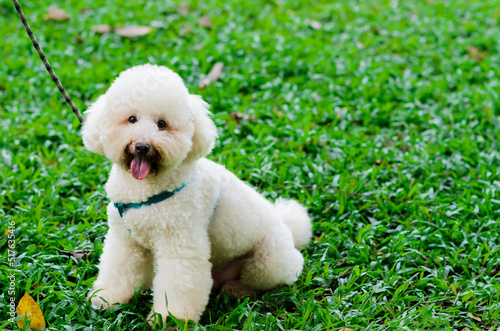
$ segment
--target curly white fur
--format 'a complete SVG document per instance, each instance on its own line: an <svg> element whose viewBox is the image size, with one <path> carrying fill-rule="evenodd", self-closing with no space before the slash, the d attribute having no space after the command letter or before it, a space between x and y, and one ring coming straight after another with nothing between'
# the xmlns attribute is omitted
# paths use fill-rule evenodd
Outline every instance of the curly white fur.
<svg viewBox="0 0 500 331"><path fill-rule="evenodd" d="M266 290L280 285L293 283L302 272L303 258L298 249L307 244L311 236L311 222L304 207L294 201L280 199L273 205L222 166L204 158L211 150L217 136L216 127L209 117L208 106L199 96L189 94L181 78L169 69L151 64L132 68L122 73L111 86L89 109L82 133L85 146L91 151L104 155L114 163L106 187L108 197L115 203L140 203L159 193L186 185L183 189L170 198L153 205L129 210L121 217L112 202L108 206L109 231L106 236L97 279L91 292L92 303L98 307L128 302L139 285L145 290L152 285L154 294L154 312L161 314L164 321L169 312L178 318L198 321L206 306L213 283L211 269L246 255L238 279L243 285L254 290ZM157 153L136 162L156 163L156 173L149 173L142 181L133 177L130 160L137 157L135 147L138 142L150 144ZM166 121L166 129L159 129L159 120Z"/></svg>

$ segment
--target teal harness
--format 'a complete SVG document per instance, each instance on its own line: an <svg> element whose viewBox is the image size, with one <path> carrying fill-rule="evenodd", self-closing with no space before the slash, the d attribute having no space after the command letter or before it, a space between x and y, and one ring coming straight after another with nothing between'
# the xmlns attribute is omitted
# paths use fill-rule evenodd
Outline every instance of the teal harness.
<svg viewBox="0 0 500 331"><path fill-rule="evenodd" d="M132 209L138 209L144 206L149 206L163 201L171 197L185 187L185 183L178 188L172 191L165 191L155 195L147 199L146 201L138 203L113 203L118 210L120 217L124 217L123 216L127 210Z"/></svg>

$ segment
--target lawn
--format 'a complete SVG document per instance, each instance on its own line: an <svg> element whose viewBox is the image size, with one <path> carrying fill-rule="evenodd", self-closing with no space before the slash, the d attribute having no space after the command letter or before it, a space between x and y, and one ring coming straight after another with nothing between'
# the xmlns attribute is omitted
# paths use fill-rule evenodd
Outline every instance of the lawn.
<svg viewBox="0 0 500 331"><path fill-rule="evenodd" d="M314 239L304 251L306 261L303 274L295 284L244 299L214 293L199 324L179 324L180 329L213 330L496 330L500 328L500 7L496 0L318 1L293 0L259 1L191 1L189 8L174 1L34 1L20 1L36 35L64 86L82 111L106 89L120 71L143 62L165 65L182 75L189 89L209 102L220 136L210 159L220 162L271 200L284 195L298 200L307 206L314 223ZM30 43L10 0L0 0L0 17L2 61L0 68L0 253L0 330L18 329L8 319L10 274L15 274L15 303L27 292L39 303L50 330L144 330L152 302L151 292L137 293L131 302L107 313L92 309L85 298L95 278L107 227L104 185L111 164L104 158L86 151L78 134L81 126L59 94ZM99 23L117 27L136 25L153 27L147 35L130 38L112 32L101 35L91 29ZM225 63L220 80L200 90L199 83L217 62ZM46 18L51 3L66 11L68 19L57 21ZM8 234L15 235L16 264L11 269L8 260ZM94 251L83 257L70 253L81 249Z"/></svg>

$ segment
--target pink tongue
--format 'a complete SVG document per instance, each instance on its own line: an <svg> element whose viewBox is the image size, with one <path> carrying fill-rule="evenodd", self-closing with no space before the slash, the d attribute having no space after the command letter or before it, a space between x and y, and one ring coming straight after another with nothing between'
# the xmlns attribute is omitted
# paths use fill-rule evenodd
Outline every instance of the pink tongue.
<svg viewBox="0 0 500 331"><path fill-rule="evenodd" d="M131 169L132 175L135 179L142 180L146 178L149 172L150 168L150 164L148 160L139 156L135 156L131 163Z"/></svg>

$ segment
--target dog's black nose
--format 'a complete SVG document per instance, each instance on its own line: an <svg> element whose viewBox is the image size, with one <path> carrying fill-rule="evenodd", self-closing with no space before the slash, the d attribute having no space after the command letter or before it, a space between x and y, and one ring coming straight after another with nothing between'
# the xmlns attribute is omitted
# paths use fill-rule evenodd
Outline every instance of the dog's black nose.
<svg viewBox="0 0 500 331"><path fill-rule="evenodd" d="M141 143L139 142L135 144L135 149L137 154L141 156L145 156L149 151L150 149L150 145L145 143Z"/></svg>

